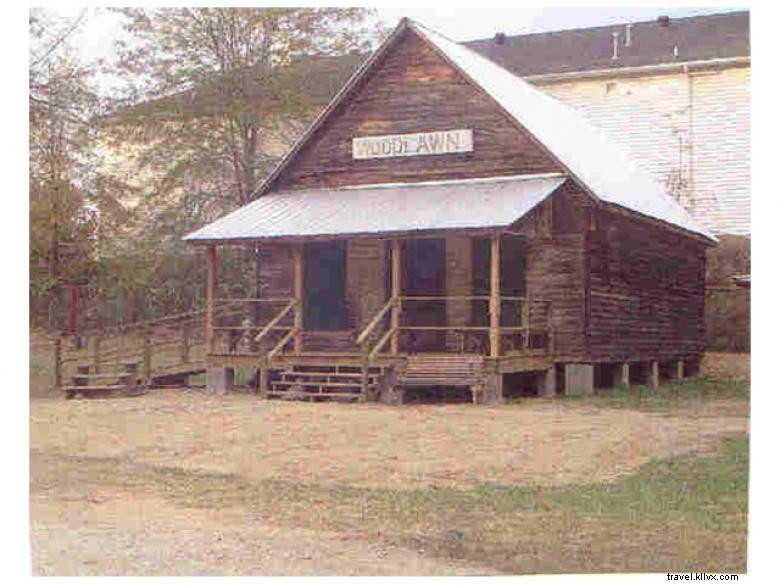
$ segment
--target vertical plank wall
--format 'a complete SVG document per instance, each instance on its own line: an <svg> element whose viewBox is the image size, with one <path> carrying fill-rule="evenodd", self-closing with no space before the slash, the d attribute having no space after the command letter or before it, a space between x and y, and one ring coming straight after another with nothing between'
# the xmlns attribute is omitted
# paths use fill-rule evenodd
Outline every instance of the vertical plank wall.
<svg viewBox="0 0 780 585"><path fill-rule="evenodd" d="M379 64L374 72L321 127L271 187L275 190L335 187L349 185L394 182L413 182L435 179L454 179L558 171L561 167L538 147L526 132L518 130L494 102L471 85L419 37L407 31ZM474 152L459 154L360 160L352 160L352 137L447 130L456 128L474 129Z"/></svg>

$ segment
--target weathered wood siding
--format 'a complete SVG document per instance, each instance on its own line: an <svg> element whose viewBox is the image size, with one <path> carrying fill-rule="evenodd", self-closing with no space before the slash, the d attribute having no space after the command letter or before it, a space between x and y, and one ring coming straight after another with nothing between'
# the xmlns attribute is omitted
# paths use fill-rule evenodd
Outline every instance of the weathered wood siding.
<svg viewBox="0 0 780 585"><path fill-rule="evenodd" d="M466 236L450 236L445 239L446 253L446 268L445 283L447 296L472 296L472 239ZM472 312L472 302L449 299L446 306L447 324L451 326L465 326L470 324ZM449 350L459 350L460 341L457 335L450 333L445 341Z"/></svg>
<svg viewBox="0 0 780 585"><path fill-rule="evenodd" d="M584 271L585 255L585 235L586 219L590 205L588 198L570 184L566 184L514 227L527 239L526 269L526 295L532 299L544 299L552 302L551 324L555 334L555 359L562 361L581 361L586 359L585 333L586 323L586 275Z"/></svg>
<svg viewBox="0 0 780 585"><path fill-rule="evenodd" d="M550 300L552 304L552 317L551 322L555 335L555 355L557 359L577 361L584 357L583 315L584 298L582 266L583 252L583 236L575 235L558 235L548 240L538 239L530 242L527 257L527 285L528 293L532 298Z"/></svg>
<svg viewBox="0 0 780 585"><path fill-rule="evenodd" d="M487 97L476 89L414 33L407 31L389 51L371 74L315 134L290 165L276 180L273 189L325 188L348 185L390 182L410 182L434 179L453 179L554 171L562 169L523 132L518 131L503 112ZM474 151L469 153L362 160L352 160L352 137L448 130L456 128L471 128L474 132Z"/></svg>
<svg viewBox="0 0 780 585"><path fill-rule="evenodd" d="M702 244L613 211L600 211L596 218L596 229L589 234L587 250L590 288L587 343L591 360L605 361L672 357L700 354L703 350L705 335L704 308L705 249Z"/></svg>
<svg viewBox="0 0 780 585"><path fill-rule="evenodd" d="M260 296L267 298L292 298L294 279L292 251L289 246L279 245L264 245L259 248L260 262L259 273L257 277Z"/></svg>
<svg viewBox="0 0 780 585"><path fill-rule="evenodd" d="M516 226L528 240L527 271L528 296L552 300L556 345L556 360L592 362L673 358L683 355L698 355L703 349L705 337L704 308L705 247L703 243L675 233L641 219L604 208L597 209L589 198L569 183L552 196L548 203L541 205Z"/></svg>
<svg viewBox="0 0 780 585"><path fill-rule="evenodd" d="M347 249L347 299L349 310L349 321L350 327L356 330L362 329L387 300L386 283L386 260L387 256L385 241L377 239L348 240Z"/></svg>

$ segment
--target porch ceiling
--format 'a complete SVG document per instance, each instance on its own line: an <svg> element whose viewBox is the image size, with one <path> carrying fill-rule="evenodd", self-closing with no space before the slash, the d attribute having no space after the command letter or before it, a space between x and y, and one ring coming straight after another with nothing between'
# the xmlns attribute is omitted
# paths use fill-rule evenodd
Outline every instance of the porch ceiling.
<svg viewBox="0 0 780 585"><path fill-rule="evenodd" d="M184 240L195 243L225 241L423 232L443 230L499 228L507 227L522 217L557 189L567 178L561 174L545 174L479 179L374 185L271 193L186 236Z"/></svg>

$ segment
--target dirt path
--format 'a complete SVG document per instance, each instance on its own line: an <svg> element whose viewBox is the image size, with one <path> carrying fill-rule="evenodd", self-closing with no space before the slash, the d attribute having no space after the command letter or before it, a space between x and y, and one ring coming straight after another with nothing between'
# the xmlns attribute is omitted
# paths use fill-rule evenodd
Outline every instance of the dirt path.
<svg viewBox="0 0 780 585"><path fill-rule="evenodd" d="M172 505L164 499L148 494L100 489L56 495L36 493L31 496L33 559L33 570L36 575L397 575L455 575L478 574L479 570L443 560L429 558L410 550L380 543L371 543L335 533L277 527L235 508L224 510L186 508Z"/></svg>

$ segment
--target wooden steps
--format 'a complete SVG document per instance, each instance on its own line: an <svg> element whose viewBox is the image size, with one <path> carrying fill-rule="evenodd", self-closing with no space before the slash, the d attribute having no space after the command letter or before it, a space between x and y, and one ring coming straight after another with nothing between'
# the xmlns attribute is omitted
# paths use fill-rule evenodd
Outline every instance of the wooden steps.
<svg viewBox="0 0 780 585"><path fill-rule="evenodd" d="M374 365L368 369L366 396L362 392L362 373L359 366L334 363L325 358L313 362L291 365L275 374L270 381L267 397L280 399L318 401L360 401L364 399L372 400L378 397L380 387L385 388L390 379L386 375L389 371L386 367ZM484 383L484 356L472 354L413 354L404 357L397 378L393 375L391 384L401 387L427 387L438 386L475 388Z"/></svg>
<svg viewBox="0 0 780 585"><path fill-rule="evenodd" d="M362 391L362 373L355 366L328 365L324 361L317 365L293 366L279 374L276 378L271 381L270 388L267 394L269 398L278 398L308 400L342 400L357 401L364 398ZM372 367L368 371L368 391L374 390L383 372L382 368Z"/></svg>
<svg viewBox="0 0 780 585"><path fill-rule="evenodd" d="M348 392L350 393L338 392L316 393L309 392L298 394L288 391L268 391L268 398L279 398L293 400L305 400L310 401L325 400L330 401L334 400L355 402L360 400L361 396L360 393Z"/></svg>
<svg viewBox="0 0 780 585"><path fill-rule="evenodd" d="M115 392L128 390L128 386L124 384L103 384L99 385L74 385L65 387L66 397L69 398L73 398L79 394L84 396L102 394L109 394Z"/></svg>
<svg viewBox="0 0 780 585"><path fill-rule="evenodd" d="M101 372L96 372L88 365L77 365L77 373L71 376L71 384L64 387L65 397L71 399L79 395L86 397L92 397L100 395L106 395L121 394L127 396L135 396L145 391L137 385L138 379L138 363L133 362L125 363L107 363L101 364ZM105 372L106 368L114 370Z"/></svg>

